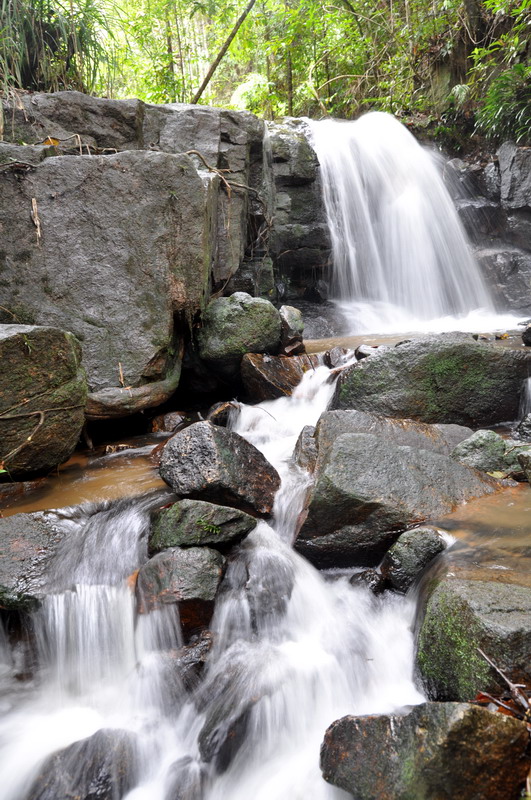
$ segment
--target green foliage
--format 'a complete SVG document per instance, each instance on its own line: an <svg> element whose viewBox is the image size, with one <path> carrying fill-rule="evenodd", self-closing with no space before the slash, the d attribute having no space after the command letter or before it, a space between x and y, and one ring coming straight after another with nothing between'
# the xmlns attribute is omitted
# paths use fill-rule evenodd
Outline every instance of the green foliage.
<svg viewBox="0 0 531 800"><path fill-rule="evenodd" d="M89 92L95 88L102 64L107 61L107 54L102 38L104 32L111 36L109 25L97 4L97 0L35 0L0 0L0 89L5 92L11 89L26 89L42 91L54 91L62 89L76 89Z"/></svg>
<svg viewBox="0 0 531 800"><path fill-rule="evenodd" d="M531 143L531 67L518 63L507 69L493 79L487 90L485 99L477 114L477 127L491 137L500 140L510 138L521 144Z"/></svg>
<svg viewBox="0 0 531 800"><path fill-rule="evenodd" d="M206 520L201 518L196 521L196 525L201 528L205 532L211 534L219 535L222 531L220 526L212 523L210 523Z"/></svg>

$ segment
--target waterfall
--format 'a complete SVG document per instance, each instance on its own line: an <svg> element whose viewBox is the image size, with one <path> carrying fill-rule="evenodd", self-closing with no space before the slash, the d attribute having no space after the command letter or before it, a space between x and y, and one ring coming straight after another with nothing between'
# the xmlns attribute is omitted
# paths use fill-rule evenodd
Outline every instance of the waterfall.
<svg viewBox="0 0 531 800"><path fill-rule="evenodd" d="M34 618L38 653L34 677L21 694L15 692L0 724L0 779L3 800L28 800L28 790L44 762L53 753L100 730L118 729L134 736L137 765L135 784L122 796L128 800L174 800L176 782L191 800L290 800L294 797L333 800L347 796L323 781L319 768L319 750L327 725L344 714L388 713L423 700L413 683L413 599L389 593L376 597L367 588L351 586L346 575L323 576L291 548L296 523L310 479L290 458L301 427L314 424L326 408L334 388L327 367L308 372L292 397L237 408L230 426L264 452L282 476L271 525L261 521L230 558L211 624L214 642L201 683L187 692L168 666L167 656L182 644L176 606L137 616L128 576L145 561L150 509L161 502L152 496L84 510L65 523L71 528L53 567L48 596ZM204 737L212 741L224 730L240 731L241 747L223 758L204 760ZM1 667L10 670L11 657L5 656Z"/></svg>
<svg viewBox="0 0 531 800"><path fill-rule="evenodd" d="M496 316L489 290L469 249L463 228L442 179L435 155L419 145L406 128L391 115L372 111L354 122L327 120L311 123L312 139L321 167L324 198L331 235L333 264L332 293L346 319L349 333L395 333L401 331L487 330L491 327L514 327L517 321L512 315Z"/></svg>

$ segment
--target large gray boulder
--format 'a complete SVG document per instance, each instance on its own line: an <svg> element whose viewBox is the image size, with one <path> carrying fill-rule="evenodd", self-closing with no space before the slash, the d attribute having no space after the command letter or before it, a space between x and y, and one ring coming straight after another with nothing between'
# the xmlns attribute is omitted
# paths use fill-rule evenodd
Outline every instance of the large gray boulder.
<svg viewBox="0 0 531 800"><path fill-rule="evenodd" d="M531 314L531 253L514 246L509 243L502 242L482 247L476 251L476 258L493 296L496 300L499 307L523 314ZM528 244L531 242L531 238L527 238ZM524 231L524 236L530 232Z"/></svg>
<svg viewBox="0 0 531 800"><path fill-rule="evenodd" d="M238 270L242 264L247 249L253 248L253 231L266 235L261 224L272 216L272 194L271 179L264 150L265 123L250 113L185 104L146 105L143 133L146 145L172 153L195 151L192 157L197 167L204 170L207 165L215 169L230 170L226 177L235 187L230 190L230 197L225 190L220 191L218 200L216 254L213 270L213 283L215 288L221 288ZM250 192L244 187L252 187Z"/></svg>
<svg viewBox="0 0 531 800"><path fill-rule="evenodd" d="M184 499L161 511L155 516L149 541L150 552L157 552L169 547L182 546L210 546L223 551L238 543L256 527L257 519L240 510L203 501Z"/></svg>
<svg viewBox="0 0 531 800"><path fill-rule="evenodd" d="M321 766L325 780L349 793L355 800L461 800L518 800L531 763L526 726L522 721L475 706L462 703L425 703L415 707L408 715L345 717L335 722L328 728L321 750Z"/></svg>
<svg viewBox="0 0 531 800"><path fill-rule="evenodd" d="M423 616L418 635L417 661L421 677L432 699L443 700L472 700L479 691L497 693L506 689L504 682L479 654L477 648L481 648L514 683L529 684L531 657L531 588L497 581L463 580L449 576L433 580L422 602Z"/></svg>
<svg viewBox="0 0 531 800"><path fill-rule="evenodd" d="M504 142L497 152L501 179L501 200L504 207L511 209L531 208L531 151L529 147L520 147L512 142Z"/></svg>
<svg viewBox="0 0 531 800"><path fill-rule="evenodd" d="M260 298L252 298L248 293L238 292L229 297L217 298L210 302L203 316L203 324L196 336L201 359L220 370L229 373L237 372L243 356L247 353L274 353L279 350L281 331L281 320L279 312L268 300Z"/></svg>
<svg viewBox="0 0 531 800"><path fill-rule="evenodd" d="M280 485L278 473L259 451L238 434L207 422L198 422L173 436L163 449L161 457L160 474L178 495L239 508L254 515L266 516L271 513L274 496Z"/></svg>
<svg viewBox="0 0 531 800"><path fill-rule="evenodd" d="M91 392L88 409L89 417L119 416L162 402L175 390L180 376L181 333L173 328L176 314L189 318L206 303L213 252L211 221L215 211L215 185L199 175L188 156L132 151L105 156L68 156L48 158L23 176L10 170L0 171L0 227L3 231L0 263L3 285L2 320L60 326L74 333L83 344L83 359Z"/></svg>
<svg viewBox="0 0 531 800"><path fill-rule="evenodd" d="M52 469L67 460L76 446L84 423L87 394L86 376L81 364L81 347L73 335L57 328L14 325L0 325L0 426L0 477L20 478L28 474Z"/></svg>
<svg viewBox="0 0 531 800"><path fill-rule="evenodd" d="M448 334L417 339L400 345L361 361L346 369L339 378L333 407L342 409L353 408L392 417L409 418L432 423L453 423L477 427L517 418L521 387L531 368L531 354L517 350L499 348L477 341L467 334Z"/></svg>
<svg viewBox="0 0 531 800"><path fill-rule="evenodd" d="M409 419L399 419L387 418L372 413L354 410L332 410L322 414L316 427L315 440L319 455L318 462L320 466L325 462L332 445L337 438L345 433L366 433L385 438L395 444L428 450L441 455L450 455L458 444L472 435L472 430L466 426L447 424L428 424Z"/></svg>
<svg viewBox="0 0 531 800"><path fill-rule="evenodd" d="M140 149L144 146L143 135L144 104L137 99L119 100L101 99L76 91L62 91L54 93L37 93L18 96L15 100L3 99L5 124L3 137L10 143L35 145L48 139L55 140L58 146L81 150L89 154L93 148L115 151Z"/></svg>
<svg viewBox="0 0 531 800"><path fill-rule="evenodd" d="M344 433L335 439L324 462L318 466L315 483L311 491L306 519L301 528L295 545L296 549L317 565L323 567L352 565L361 566L375 566L401 531L411 526L449 513L455 505L497 490L496 482L454 461L447 456L427 450L396 444L386 437L367 433Z"/></svg>
<svg viewBox="0 0 531 800"><path fill-rule="evenodd" d="M157 554L142 566L138 574L136 589L140 612L146 613L163 605L178 604L181 625L186 636L196 630L208 626L213 611L216 594L223 574L225 559L218 551L207 547L192 547L186 548L172 547Z"/></svg>

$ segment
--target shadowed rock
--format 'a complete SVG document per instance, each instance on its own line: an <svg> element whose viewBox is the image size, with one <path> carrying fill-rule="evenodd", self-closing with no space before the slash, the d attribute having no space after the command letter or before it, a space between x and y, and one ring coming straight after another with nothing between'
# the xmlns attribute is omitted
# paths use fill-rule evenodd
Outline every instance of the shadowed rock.
<svg viewBox="0 0 531 800"><path fill-rule="evenodd" d="M213 610L215 597L222 577L225 561L224 557L217 551L206 547L192 547L184 549L174 547L157 554L140 568L136 589L140 612L146 612L165 604L178 604L181 623L184 632L188 634L196 629L208 626Z"/></svg>
<svg viewBox="0 0 531 800"><path fill-rule="evenodd" d="M102 729L89 738L80 741L52 756L47 760L33 784L25 800L71 800L78 797L84 800L121 800L137 782L136 745L134 735L125 731Z"/></svg>
<svg viewBox="0 0 531 800"><path fill-rule="evenodd" d="M394 589L400 592L406 592L429 563L446 548L446 543L438 531L433 528L417 528L402 534L385 555L381 565L382 574Z"/></svg>
<svg viewBox="0 0 531 800"><path fill-rule="evenodd" d="M525 723L511 717L493 713L483 708L462 703L423 703L405 716L347 716L335 722L328 728L321 750L321 766L325 780L347 791L354 800L410 800L414 798L431 800L517 800L531 764Z"/></svg>

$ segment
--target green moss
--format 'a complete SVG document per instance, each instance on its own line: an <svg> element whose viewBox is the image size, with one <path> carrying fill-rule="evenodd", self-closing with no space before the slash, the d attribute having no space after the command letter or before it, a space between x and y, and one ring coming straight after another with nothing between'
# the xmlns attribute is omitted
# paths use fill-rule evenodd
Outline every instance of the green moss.
<svg viewBox="0 0 531 800"><path fill-rule="evenodd" d="M478 691L488 685L489 667L476 651L481 644L481 631L479 626L471 616L465 602L448 590L439 586L432 595L427 606L425 619L420 633L418 647L418 662L421 673L431 691L437 699L448 700L472 700Z"/></svg>
<svg viewBox="0 0 531 800"><path fill-rule="evenodd" d="M496 391L497 382L491 371L488 359L484 358L484 354L478 352L472 360L470 354L457 351L444 354L427 354L412 377L416 380L424 395L424 410L425 418L438 418L450 409L461 408L463 396L472 397L480 405Z"/></svg>
<svg viewBox="0 0 531 800"><path fill-rule="evenodd" d="M30 612L35 610L38 608L39 604L38 600L33 596L11 590L3 586L0 586L0 609L8 611L17 611Z"/></svg>

